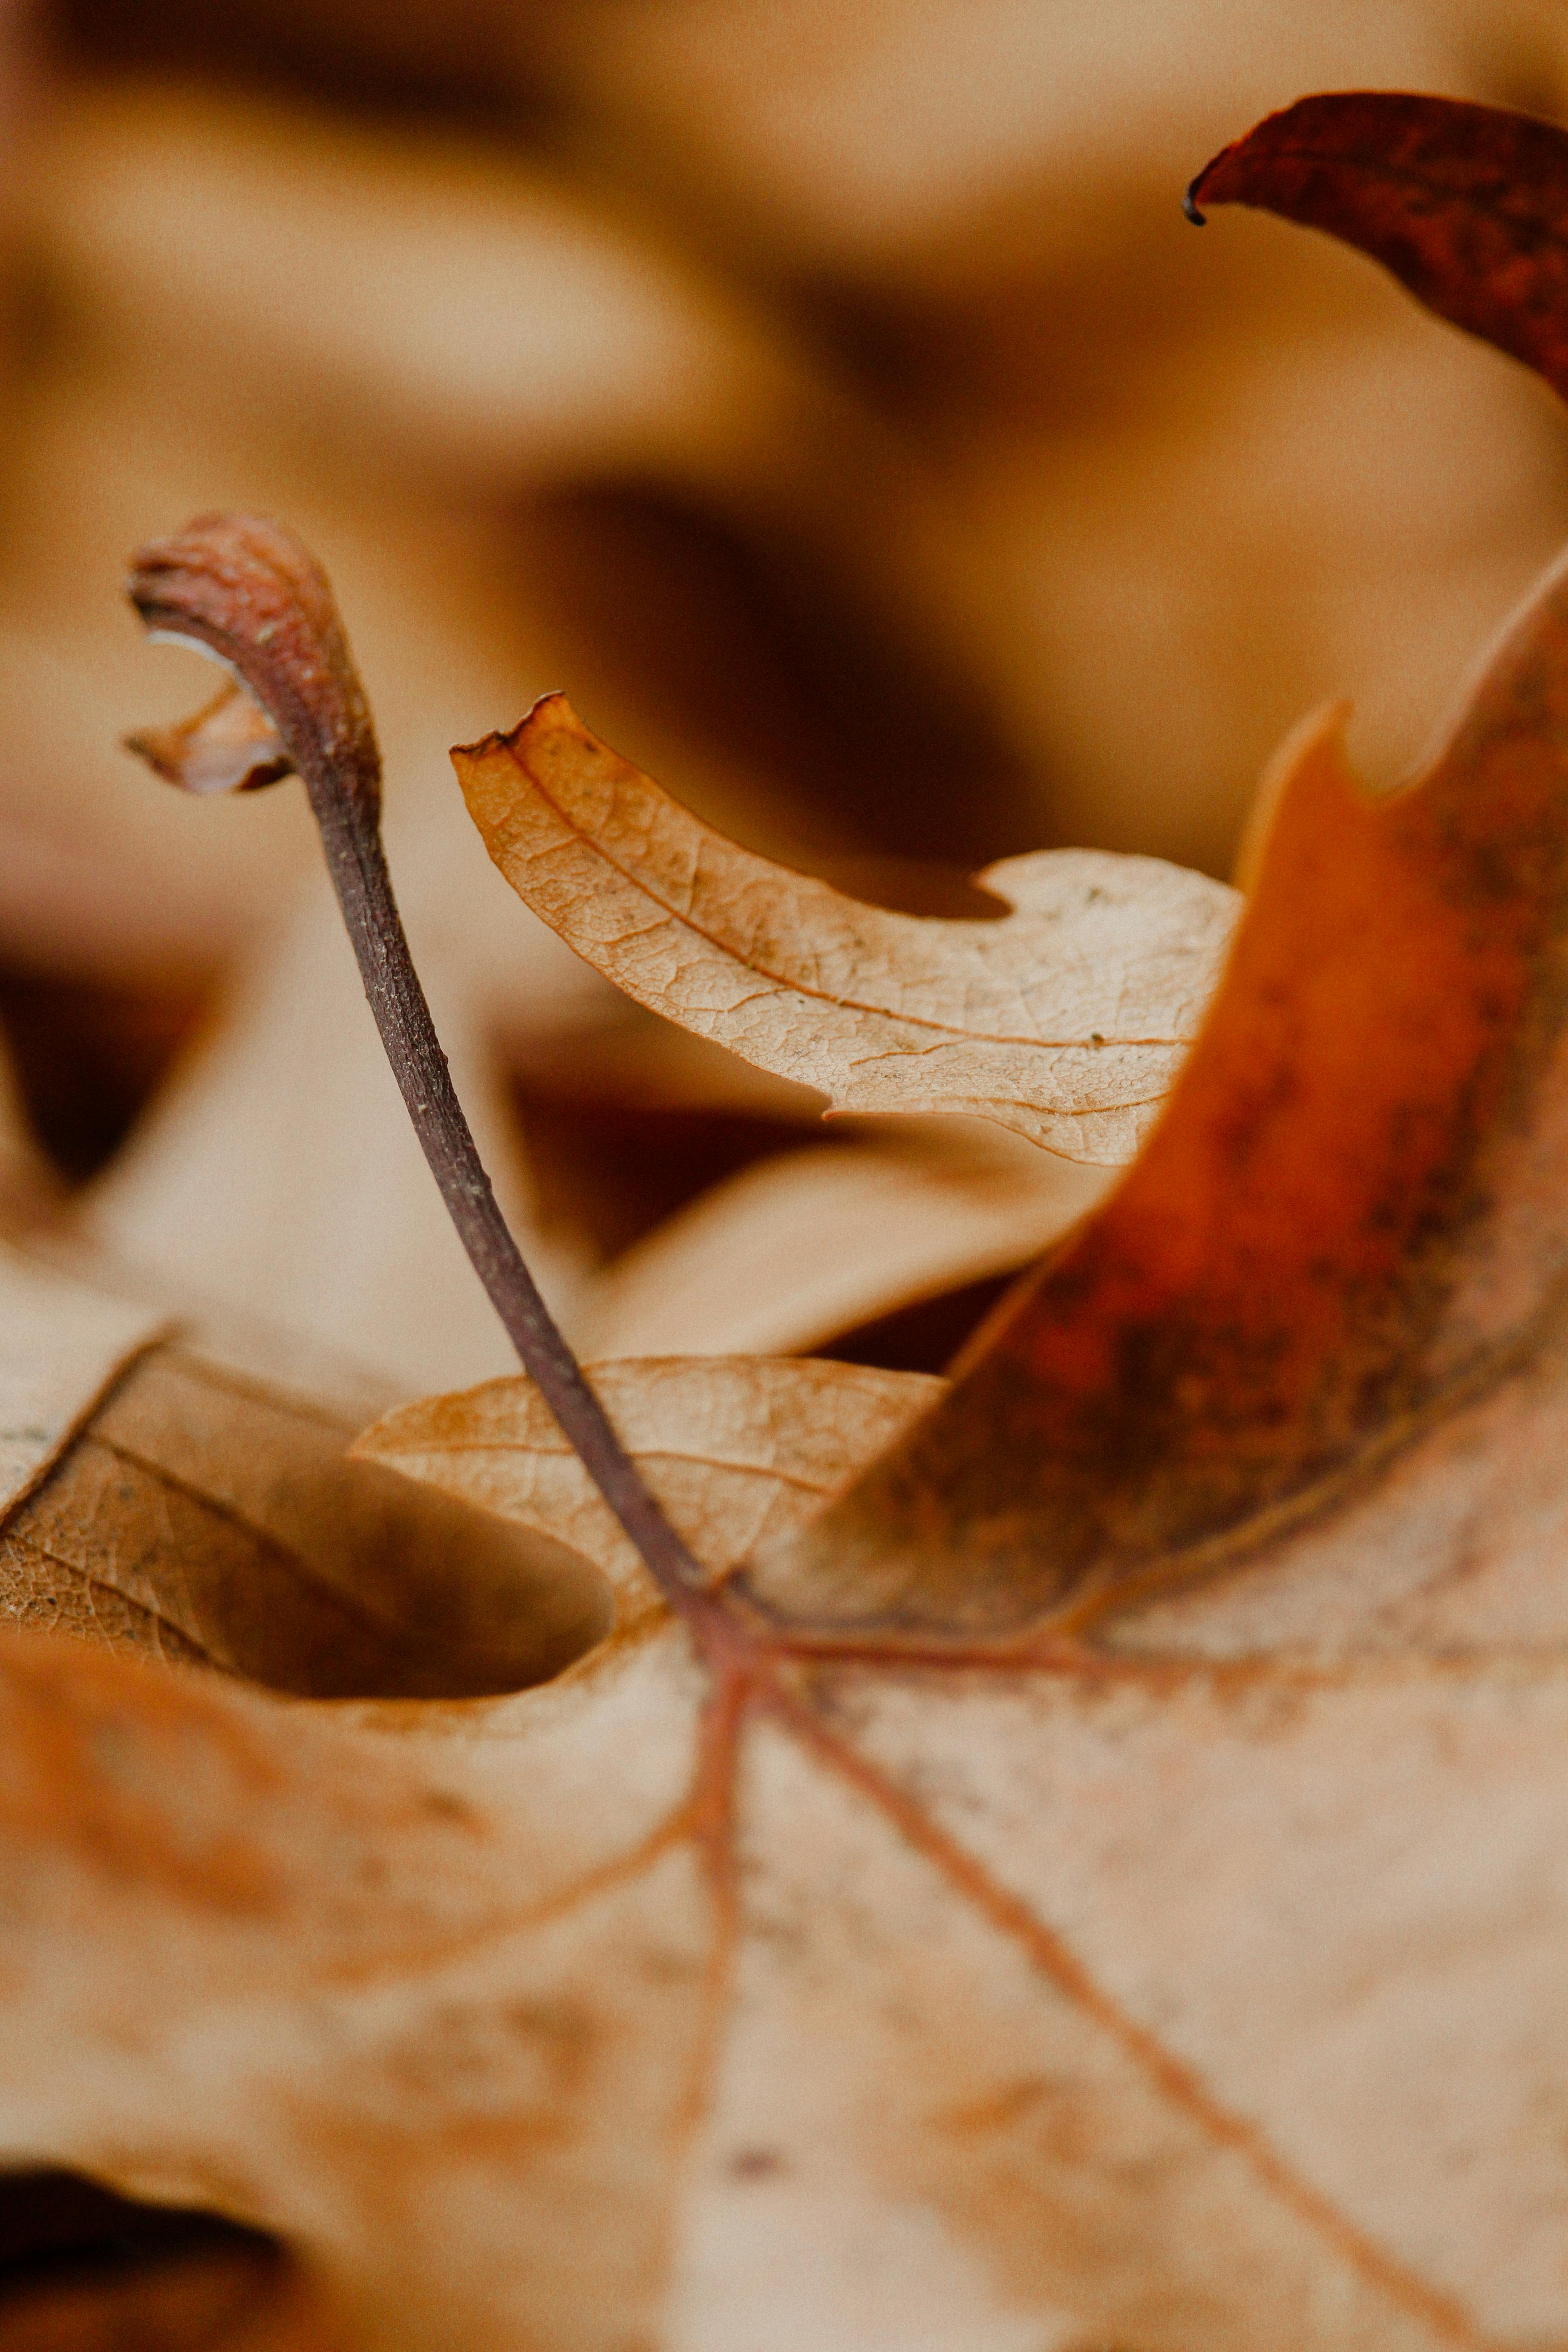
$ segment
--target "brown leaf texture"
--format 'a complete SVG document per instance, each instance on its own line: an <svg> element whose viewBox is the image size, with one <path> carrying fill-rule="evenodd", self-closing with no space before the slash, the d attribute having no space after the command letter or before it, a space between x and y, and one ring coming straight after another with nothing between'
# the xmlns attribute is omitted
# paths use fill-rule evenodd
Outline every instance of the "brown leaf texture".
<svg viewBox="0 0 1568 2352"><path fill-rule="evenodd" d="M155 1316L5 1250L0 1255L5 1339L1 1363L0 1625L81 1638L176 1664L211 1666L281 1690L316 1696L395 1692L411 1696L511 1689L547 1677L605 1631L612 1611L603 1579L556 1540L526 1538L482 1510L430 1508L407 1482L346 1455L355 1423L341 1411L237 1372L172 1341Z"/></svg>
<svg viewBox="0 0 1568 2352"><path fill-rule="evenodd" d="M1166 1125L1099 1217L1022 1285L945 1403L809 1533L811 1556L850 1614L909 1617L1004 1632L1050 1612L1071 1623L1135 1592L1237 1562L1266 1547L1276 1588L1284 1548L1314 1557L1341 1507L1369 1514L1357 1608L1375 1583L1388 1601L1458 1575L1477 1607L1489 1561L1519 1603L1552 1555L1552 1363L1565 1236L1559 1206L1564 1115L1559 1031L1568 831L1568 567L1561 563L1502 637L1449 740L1419 782L1376 803L1345 766L1339 712L1303 732L1284 781L1217 1014L1182 1075ZM1374 1468L1446 1463L1446 1533L1423 1511L1390 1519Z"/></svg>
<svg viewBox="0 0 1568 2352"><path fill-rule="evenodd" d="M1561 2219L1568 2195L1568 1907L1561 1168L1568 586L1560 572L1516 624L1426 778L1378 803L1351 781L1329 726L1298 742L1227 977L1159 1132L1133 1172L984 1338L952 1387L839 1365L715 1359L601 1366L605 1402L710 1579L664 1607L522 1381L400 1409L361 1441L363 1454L569 1548L615 1594L613 1631L541 1687L432 1706L386 1696L327 1709L62 1643L0 1647L7 1772L0 1795L8 1996L0 2016L0 2134L14 2161L77 2168L132 2195L215 2209L292 2245L319 2324L360 2345L958 2351L1532 2352L1568 2335ZM965 1454L991 1378L1004 1381L984 1481Z"/></svg>
<svg viewBox="0 0 1568 2352"><path fill-rule="evenodd" d="M837 1110L963 1113L990 1118L1071 1160L1114 1166L1131 1159L1153 1121L1213 986L1234 919L1235 896L1218 883L1152 859L1083 851L1046 852L1000 862L975 878L1012 909L998 922L910 918L868 906L742 849L712 830L589 732L560 695L546 696L515 730L453 752L466 802L496 865L529 906L630 997L773 1073L819 1088Z"/></svg>

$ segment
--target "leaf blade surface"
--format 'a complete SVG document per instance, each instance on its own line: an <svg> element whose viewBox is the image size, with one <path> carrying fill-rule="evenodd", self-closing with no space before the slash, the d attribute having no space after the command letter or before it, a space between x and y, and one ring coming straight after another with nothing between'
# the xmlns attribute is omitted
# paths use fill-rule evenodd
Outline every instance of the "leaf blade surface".
<svg viewBox="0 0 1568 2352"><path fill-rule="evenodd" d="M834 1108L876 1113L933 1111L988 1118L1071 1160L1116 1166L1131 1158L1149 1128L1194 1031L1227 941L1236 899L1223 886L1152 859L1058 851L1003 862L976 878L1014 909L998 923L910 918L859 903L726 841L590 733L560 696L547 696L514 731L453 752L467 803L494 862L529 906L630 996L776 1075L821 1088Z"/></svg>

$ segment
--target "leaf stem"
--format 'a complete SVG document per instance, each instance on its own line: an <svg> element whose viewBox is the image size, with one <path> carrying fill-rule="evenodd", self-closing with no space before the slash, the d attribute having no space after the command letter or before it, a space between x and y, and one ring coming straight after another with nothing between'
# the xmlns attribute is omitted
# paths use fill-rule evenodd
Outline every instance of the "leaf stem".
<svg viewBox="0 0 1568 2352"><path fill-rule="evenodd" d="M428 1164L465 1249L523 1365L666 1597L700 1582L700 1571L647 1487L547 1306L503 1218L453 1085L397 910L378 825L351 805L339 820L318 809L327 863L384 1045Z"/></svg>
<svg viewBox="0 0 1568 2352"><path fill-rule="evenodd" d="M700 1567L646 1484L542 1297L503 1218L453 1085L395 903L380 834L380 762L367 709L324 574L300 542L271 521L246 516L208 516L135 556L129 593L143 620L158 636L193 641L236 669L271 719L289 767L302 777L321 836L329 870L387 1057L430 1168L464 1246L523 1365L666 1599L688 1617L711 1608ZM271 782L280 771L277 760L257 772Z"/></svg>

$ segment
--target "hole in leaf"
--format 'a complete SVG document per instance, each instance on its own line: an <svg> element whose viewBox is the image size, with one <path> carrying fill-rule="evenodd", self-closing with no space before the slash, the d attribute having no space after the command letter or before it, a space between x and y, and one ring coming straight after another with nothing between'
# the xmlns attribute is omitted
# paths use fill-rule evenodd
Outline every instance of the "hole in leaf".
<svg viewBox="0 0 1568 2352"><path fill-rule="evenodd" d="M610 1584L593 1562L563 1545L346 1451L353 1431L300 1400L260 1387L172 1348L155 1350L134 1365L37 1493L19 1509L0 1537L0 1617L26 1630L69 1634L178 1664L207 1665L300 1696L470 1697L525 1687L550 1678L603 1638L614 1617Z"/></svg>
<svg viewBox="0 0 1568 2352"><path fill-rule="evenodd" d="M285 2289L291 2266L275 2239L208 2212L146 2204L123 2198L69 2170L38 2169L0 2173L0 2338L8 2352L178 2352L229 2340L231 2331Z"/></svg>

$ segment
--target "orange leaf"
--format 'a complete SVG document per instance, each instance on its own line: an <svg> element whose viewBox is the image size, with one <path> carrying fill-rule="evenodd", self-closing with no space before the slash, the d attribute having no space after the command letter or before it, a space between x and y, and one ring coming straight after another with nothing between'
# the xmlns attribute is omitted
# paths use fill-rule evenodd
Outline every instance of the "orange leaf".
<svg viewBox="0 0 1568 2352"><path fill-rule="evenodd" d="M1421 781L1376 803L1344 766L1336 714L1299 742L1223 989L1156 1136L1110 1203L1002 1307L944 1402L803 1538L793 1568L809 1559L833 1588L835 1614L879 1619L895 1603L901 1622L1009 1632L1050 1612L1075 1622L1131 1591L1237 1561L1330 1507L1498 1388L1542 1341L1565 1242L1556 1173L1563 1133L1558 1038L1568 880L1568 568L1559 567L1510 629L1447 744ZM1473 1466L1478 1488L1490 1493L1502 1475L1496 1445ZM1411 1578L1436 1572L1413 1519Z"/></svg>

